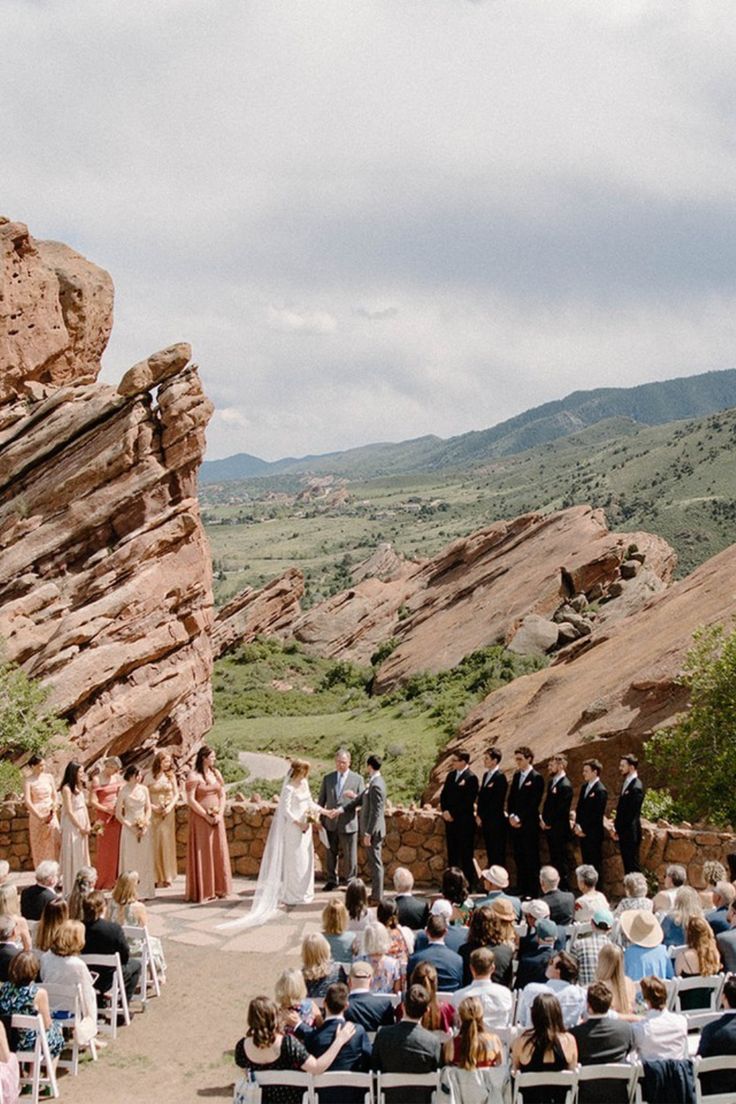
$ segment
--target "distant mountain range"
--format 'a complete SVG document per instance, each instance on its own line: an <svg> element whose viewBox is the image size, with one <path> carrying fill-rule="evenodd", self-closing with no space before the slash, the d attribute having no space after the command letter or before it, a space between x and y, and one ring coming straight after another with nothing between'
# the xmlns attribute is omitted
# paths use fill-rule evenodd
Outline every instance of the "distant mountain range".
<svg viewBox="0 0 736 1104"><path fill-rule="evenodd" d="M307 473L340 475L355 478L368 478L393 474L428 472L473 467L498 457L509 456L576 433L585 428L609 419L626 418L639 424L652 426L693 417L700 417L736 406L736 368L626 388L605 388L574 392L562 399L543 404L485 430L470 432L446 439L430 435L397 443L378 443L338 452L267 462L245 453L218 460L204 462L200 470L200 484L213 484L274 475Z"/></svg>

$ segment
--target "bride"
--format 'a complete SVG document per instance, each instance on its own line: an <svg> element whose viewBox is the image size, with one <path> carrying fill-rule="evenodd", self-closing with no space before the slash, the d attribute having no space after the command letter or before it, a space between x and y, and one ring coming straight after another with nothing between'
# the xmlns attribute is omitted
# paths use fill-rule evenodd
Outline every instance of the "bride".
<svg viewBox="0 0 736 1104"><path fill-rule="evenodd" d="M308 783L309 764L306 760L294 759L283 785L262 858L251 910L245 917L218 925L219 928L251 927L261 925L277 915L280 904L291 905L310 903L314 896L314 852L311 826L325 810L312 801Z"/></svg>

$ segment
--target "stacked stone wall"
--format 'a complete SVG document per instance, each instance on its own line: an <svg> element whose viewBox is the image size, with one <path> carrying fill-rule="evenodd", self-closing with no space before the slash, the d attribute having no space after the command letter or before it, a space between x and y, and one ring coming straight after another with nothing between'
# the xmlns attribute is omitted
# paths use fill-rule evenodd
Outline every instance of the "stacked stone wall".
<svg viewBox="0 0 736 1104"><path fill-rule="evenodd" d="M438 886L446 863L444 823L435 808L410 809L394 808L387 816L387 835L383 850L387 884L397 866L405 866L412 870L419 886ZM660 821L656 825L644 821L641 854L644 870L656 874L661 884L667 864L679 863L686 867L690 884L699 889L704 888L703 863L711 858L725 862L726 853L736 850L736 835L707 828L689 828L672 826ZM226 826L233 871L236 875L256 877L275 808L275 803L234 801L227 803ZM15 872L32 870L26 809L21 804L8 803L0 807L0 857L7 859ZM622 867L616 846L609 841L604 846L604 888L614 899L622 895ZM185 870L189 810L181 803L176 810L176 827L178 866L180 874ZM316 866L318 873L323 869L324 847L316 841ZM476 854L480 866L484 865L485 854L479 845ZM513 863L509 855L509 868L513 882ZM365 878L368 868L363 864L360 871ZM91 844L93 856L95 840Z"/></svg>

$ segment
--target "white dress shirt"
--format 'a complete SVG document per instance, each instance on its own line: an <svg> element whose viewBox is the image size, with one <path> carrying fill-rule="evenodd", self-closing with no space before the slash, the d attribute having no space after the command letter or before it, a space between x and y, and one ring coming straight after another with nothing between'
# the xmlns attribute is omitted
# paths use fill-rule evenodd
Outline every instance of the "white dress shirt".
<svg viewBox="0 0 736 1104"><path fill-rule="evenodd" d="M687 1020L684 1015L665 1010L655 1010L649 1009L641 1021L633 1025L635 1044L641 1061L661 1059L682 1059L688 1057Z"/></svg>
<svg viewBox="0 0 736 1104"><path fill-rule="evenodd" d="M505 986L496 983L489 979L476 979L469 985L446 995L450 998L456 1009L464 998L475 997L479 999L483 1007L484 1024L489 1031L493 1031L498 1028L508 1026L512 1008L513 998L512 992Z"/></svg>

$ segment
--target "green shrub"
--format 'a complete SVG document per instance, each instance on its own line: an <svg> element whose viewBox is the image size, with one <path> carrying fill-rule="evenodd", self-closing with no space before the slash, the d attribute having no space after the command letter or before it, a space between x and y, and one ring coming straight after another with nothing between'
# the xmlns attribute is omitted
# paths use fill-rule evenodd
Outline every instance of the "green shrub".
<svg viewBox="0 0 736 1104"><path fill-rule="evenodd" d="M371 665L375 668L379 667L392 653L398 645L398 640L392 637L379 645L375 652L371 655L370 660Z"/></svg>
<svg viewBox="0 0 736 1104"><path fill-rule="evenodd" d="M6 661L0 663L0 797L23 788L20 772L12 761L24 755L45 754L55 742L65 735L67 727L65 722L48 708L47 702L49 691L31 679L14 663Z"/></svg>

